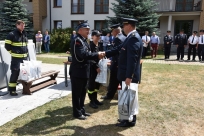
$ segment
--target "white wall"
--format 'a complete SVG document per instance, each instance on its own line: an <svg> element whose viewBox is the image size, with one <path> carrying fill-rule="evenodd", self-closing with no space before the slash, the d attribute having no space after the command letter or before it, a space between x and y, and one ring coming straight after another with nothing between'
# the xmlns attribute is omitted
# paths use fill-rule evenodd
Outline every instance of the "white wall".
<svg viewBox="0 0 204 136"><path fill-rule="evenodd" d="M94 0L84 0L85 4L84 5L84 14L71 14L71 0L62 0L62 8L53 8L53 0L51 0L51 18L52 30L54 27L54 20L62 20L62 28L71 27L71 20L88 20L89 23L92 30L94 27L94 20L103 20L108 19L105 17L109 16L113 17L114 15L114 13L109 9L109 13L110 14L94 14ZM47 0L47 16L43 21L43 31L50 28L49 23L50 25L50 19L49 0ZM109 7L110 9L112 6L111 2L112 3L116 1L114 0L109 0Z"/></svg>

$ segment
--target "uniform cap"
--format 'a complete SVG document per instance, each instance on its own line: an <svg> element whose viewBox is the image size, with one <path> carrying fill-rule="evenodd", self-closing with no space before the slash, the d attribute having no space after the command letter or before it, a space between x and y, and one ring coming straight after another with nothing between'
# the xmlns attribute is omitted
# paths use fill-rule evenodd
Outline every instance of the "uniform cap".
<svg viewBox="0 0 204 136"><path fill-rule="evenodd" d="M115 24L111 26L110 27L111 31L112 30L117 28L120 27L120 24Z"/></svg>
<svg viewBox="0 0 204 136"><path fill-rule="evenodd" d="M193 31L194 34L197 34L197 31Z"/></svg>
<svg viewBox="0 0 204 136"><path fill-rule="evenodd" d="M204 32L204 30L201 29L200 32Z"/></svg>
<svg viewBox="0 0 204 136"><path fill-rule="evenodd" d="M167 33L171 33L171 31L169 30L167 30Z"/></svg>
<svg viewBox="0 0 204 136"><path fill-rule="evenodd" d="M97 30L93 30L91 34L91 36L92 36L96 35L94 36L100 36L102 34Z"/></svg>
<svg viewBox="0 0 204 136"><path fill-rule="evenodd" d="M90 28L88 21L86 20L87 21L79 22L79 23L76 27L76 31L77 31L81 28Z"/></svg>
<svg viewBox="0 0 204 136"><path fill-rule="evenodd" d="M122 18L123 22L121 23L126 24L135 24L139 21L138 20L131 18Z"/></svg>

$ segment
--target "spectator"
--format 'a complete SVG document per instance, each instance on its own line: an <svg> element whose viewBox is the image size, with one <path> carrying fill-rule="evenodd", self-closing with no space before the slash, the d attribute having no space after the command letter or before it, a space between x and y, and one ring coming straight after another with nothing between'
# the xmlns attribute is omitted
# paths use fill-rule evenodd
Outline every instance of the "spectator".
<svg viewBox="0 0 204 136"><path fill-rule="evenodd" d="M196 37L197 31L194 31L192 35L192 36L189 37L188 41L189 45L188 52L188 60L190 60L191 51L193 48L193 57L192 61L195 61L196 53L196 49L198 45L198 40L199 40L197 36Z"/></svg>
<svg viewBox="0 0 204 136"><path fill-rule="evenodd" d="M156 58L158 47L160 43L159 37L157 36L155 32L153 32L151 38L150 37L151 49L151 57L152 59L154 55L154 58Z"/></svg>
<svg viewBox="0 0 204 136"><path fill-rule="evenodd" d="M74 40L76 36L76 31L73 31L71 36L70 39L71 37L70 41Z"/></svg>
<svg viewBox="0 0 204 136"><path fill-rule="evenodd" d="M41 31L37 31L39 32L35 35L36 41L36 53L41 53L42 39L43 35L42 37Z"/></svg>
<svg viewBox="0 0 204 136"><path fill-rule="evenodd" d="M148 36L149 32L147 31L145 31L145 35L143 37L142 35L143 47L143 51L142 58L145 58L147 54L148 45L150 41L150 37Z"/></svg>
<svg viewBox="0 0 204 136"><path fill-rule="evenodd" d="M49 50L50 39L50 35L48 35L48 31L45 31L45 36L44 34L43 40L46 54L47 53L49 53L50 49Z"/></svg>
<svg viewBox="0 0 204 136"><path fill-rule="evenodd" d="M103 51L106 51L107 49L107 45L110 43L109 40L110 33L107 33L106 36L103 37Z"/></svg>

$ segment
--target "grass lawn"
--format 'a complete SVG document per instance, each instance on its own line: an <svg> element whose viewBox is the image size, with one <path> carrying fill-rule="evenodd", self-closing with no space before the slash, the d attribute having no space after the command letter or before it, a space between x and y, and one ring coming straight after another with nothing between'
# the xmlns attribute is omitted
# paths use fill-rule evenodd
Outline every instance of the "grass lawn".
<svg viewBox="0 0 204 136"><path fill-rule="evenodd" d="M37 60L42 61L42 63L54 64L58 64L63 65L63 62L67 60L67 58L56 58L52 57L54 58L50 57L52 58L46 57L37 57Z"/></svg>
<svg viewBox="0 0 204 136"><path fill-rule="evenodd" d="M140 109L139 114L137 117L137 123L135 127L129 128L120 128L115 126L118 117L117 108L117 100L108 101L104 101L104 105L97 109L91 109L88 105L89 101L87 96L86 101L86 111L92 113L91 117L84 121L78 120L72 117L72 112L71 95L52 101L25 114L0 127L0 136L15 135L32 135L67 136L71 135L76 136L200 136L204 134L204 92L203 83L204 79L203 72L203 66L172 65L160 64L151 64L143 63L142 82L139 86L139 99ZM101 86L101 91L98 97L106 93L106 88Z"/></svg>

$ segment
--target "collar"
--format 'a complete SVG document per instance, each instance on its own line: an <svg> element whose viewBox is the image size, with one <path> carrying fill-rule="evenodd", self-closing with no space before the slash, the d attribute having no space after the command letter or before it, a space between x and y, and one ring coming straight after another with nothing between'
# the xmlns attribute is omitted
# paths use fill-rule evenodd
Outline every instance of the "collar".
<svg viewBox="0 0 204 136"><path fill-rule="evenodd" d="M132 30L132 31L128 33L127 37L129 37L129 35L130 35L135 32L136 32L136 30Z"/></svg>
<svg viewBox="0 0 204 136"><path fill-rule="evenodd" d="M86 38L85 38L79 34L77 35L84 41L86 41Z"/></svg>

